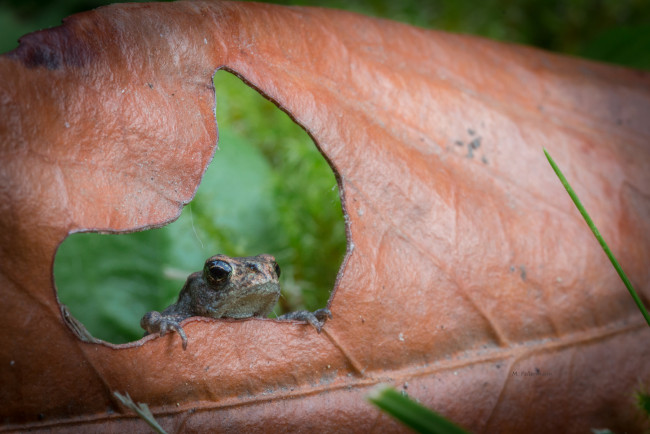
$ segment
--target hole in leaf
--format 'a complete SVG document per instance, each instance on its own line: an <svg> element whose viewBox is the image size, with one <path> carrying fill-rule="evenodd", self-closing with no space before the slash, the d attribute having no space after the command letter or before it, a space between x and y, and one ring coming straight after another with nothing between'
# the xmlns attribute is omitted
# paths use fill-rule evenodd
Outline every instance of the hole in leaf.
<svg viewBox="0 0 650 434"><path fill-rule="evenodd" d="M219 133L219 147L203 178L193 201L185 207L179 219L163 228L128 234L77 233L70 236L62 243L55 258L54 273L59 299L95 338L114 343L122 343L140 339L144 333L139 324L142 316L150 310L161 311L175 301L188 275L201 269L207 257L220 253L232 256L251 256L263 253L274 255L282 270L280 281L283 294L270 317L303 308L312 311L325 306L346 250L345 227L337 183L332 170L304 130L273 104L228 72L220 70L215 76Z"/></svg>

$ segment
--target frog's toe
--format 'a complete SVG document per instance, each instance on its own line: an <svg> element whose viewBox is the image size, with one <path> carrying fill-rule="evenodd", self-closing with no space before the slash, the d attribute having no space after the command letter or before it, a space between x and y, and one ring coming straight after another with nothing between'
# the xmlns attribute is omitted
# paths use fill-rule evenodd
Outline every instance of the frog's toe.
<svg viewBox="0 0 650 434"><path fill-rule="evenodd" d="M160 337L164 336L168 331L173 330L178 333L182 340L182 344L183 350L186 350L188 341L187 337L181 325L176 321L172 319L162 318L160 324Z"/></svg>
<svg viewBox="0 0 650 434"><path fill-rule="evenodd" d="M178 333L182 340L182 346L183 350L186 350L188 341L187 337L182 327L176 322L174 322L170 324L171 329L172 328Z"/></svg>
<svg viewBox="0 0 650 434"><path fill-rule="evenodd" d="M327 320L328 319L332 319L333 317L331 311L327 308L322 308L313 312L313 314L323 325Z"/></svg>
<svg viewBox="0 0 650 434"><path fill-rule="evenodd" d="M306 310L291 312L286 314L279 317L279 319L290 320L296 320L305 321L312 325L317 331L319 334L321 331L323 326L328 318L332 318L332 315L328 308L319 309L314 312L306 311Z"/></svg>
<svg viewBox="0 0 650 434"><path fill-rule="evenodd" d="M152 311L144 315L141 321L141 327L146 330L145 336L148 334L158 333L162 338L168 331L173 330L179 334L182 340L182 345L184 350L186 349L188 340L184 331L179 322L174 319L164 316L160 312Z"/></svg>

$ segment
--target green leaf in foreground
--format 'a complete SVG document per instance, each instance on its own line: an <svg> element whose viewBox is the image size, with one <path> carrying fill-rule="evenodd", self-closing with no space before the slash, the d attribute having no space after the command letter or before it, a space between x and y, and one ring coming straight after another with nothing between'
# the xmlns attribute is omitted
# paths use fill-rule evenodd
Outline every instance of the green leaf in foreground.
<svg viewBox="0 0 650 434"><path fill-rule="evenodd" d="M632 286L629 280L593 222L591 218L584 207L576 194L546 149L543 150L550 164L563 185L576 206L613 265L638 307L650 327L650 315L643 304L640 298Z"/></svg>
<svg viewBox="0 0 650 434"><path fill-rule="evenodd" d="M416 431L420 433L453 434L467 434L464 430L445 418L400 393L393 388L387 385L378 385L366 398L373 404L382 410Z"/></svg>
<svg viewBox="0 0 650 434"><path fill-rule="evenodd" d="M120 394L119 392L114 392L114 395L127 407L131 409L137 413L153 430L160 434L167 434L165 430L157 423L153 415L150 411L146 403L141 403L137 404L132 400L127 392L125 396Z"/></svg>

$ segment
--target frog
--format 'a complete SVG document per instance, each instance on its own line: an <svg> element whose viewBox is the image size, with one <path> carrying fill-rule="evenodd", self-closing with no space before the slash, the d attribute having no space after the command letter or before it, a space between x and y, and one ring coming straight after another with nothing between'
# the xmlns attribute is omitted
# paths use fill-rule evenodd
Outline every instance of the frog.
<svg viewBox="0 0 650 434"><path fill-rule="evenodd" d="M238 319L251 318L264 318L270 313L280 297L281 291L279 281L281 270L275 258L268 253L249 257L232 257L222 254L217 254L207 259L202 270L190 274L180 292L177 301L166 308L162 312L154 311L147 312L142 318L140 324L145 331L145 335L157 333L162 336L171 331L177 332L181 338L183 350L187 350L188 338L180 323L189 317L230 318ZM327 319L332 317L331 311L326 307L315 311L300 310L279 316L278 319L304 321L312 325L320 333Z"/></svg>

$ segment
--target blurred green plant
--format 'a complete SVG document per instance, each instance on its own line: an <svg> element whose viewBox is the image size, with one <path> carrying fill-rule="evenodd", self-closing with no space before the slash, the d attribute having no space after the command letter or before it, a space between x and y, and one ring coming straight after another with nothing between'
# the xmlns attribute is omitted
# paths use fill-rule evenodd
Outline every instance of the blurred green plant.
<svg viewBox="0 0 650 434"><path fill-rule="evenodd" d="M367 395L366 399L381 410L415 431L419 433L438 434L466 434L467 432L454 423L387 385L383 384L377 386Z"/></svg>
<svg viewBox="0 0 650 434"><path fill-rule="evenodd" d="M186 278L191 272L200 270L206 258L220 252L232 256L248 256L263 253L273 254L282 268L281 283L284 295L274 313L278 315L288 311L303 309L313 310L325 306L344 255L346 246L345 228L335 175L309 136L283 112L233 75L220 70L215 76L219 133L219 147L203 178L194 200L185 208L177 221L163 228L128 234L109 235L88 233L71 235L60 247L55 259L54 272L59 298L95 337L116 343L131 341L142 337L139 319L148 310L161 310L175 300Z"/></svg>
<svg viewBox="0 0 650 434"><path fill-rule="evenodd" d="M647 386L640 386L644 389L636 392L635 396L636 398L636 402L637 406L650 422L650 393L648 393Z"/></svg>

